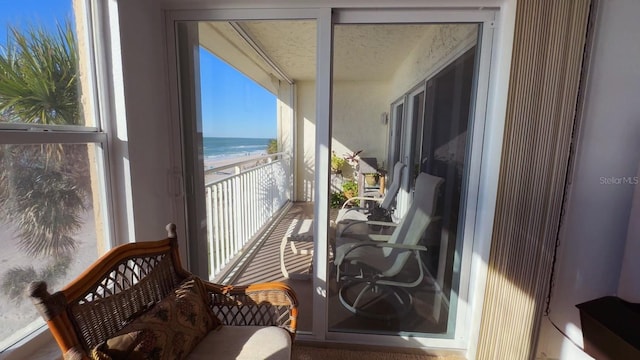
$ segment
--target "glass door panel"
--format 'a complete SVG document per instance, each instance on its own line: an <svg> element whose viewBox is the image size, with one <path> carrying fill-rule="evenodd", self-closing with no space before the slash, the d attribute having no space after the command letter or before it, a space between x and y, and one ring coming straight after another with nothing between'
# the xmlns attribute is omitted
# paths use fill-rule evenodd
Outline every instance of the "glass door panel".
<svg viewBox="0 0 640 360"><path fill-rule="evenodd" d="M180 70L186 172L187 184L191 185L187 203L191 239L191 265L216 283L241 285L273 281L284 281L293 287L300 301L298 331L308 332L312 331L312 263L313 241L305 234L312 234L315 132L315 73L316 23L310 20L254 20L250 21L217 21L183 22L177 26Z"/></svg>
<svg viewBox="0 0 640 360"><path fill-rule="evenodd" d="M399 188L396 200L383 202L388 208L377 206L381 201L348 201L345 209L339 203L332 212L336 226L334 253L329 261L330 271L328 290L328 331L333 332L448 338L454 338L461 266L463 223L460 219L465 213L465 179L468 175L469 128L474 118L470 113L476 65L475 47L480 25L464 24L335 24L333 51L332 149L334 154L347 160L339 179L342 186L334 186L334 192L340 192L343 199L355 194L383 199L396 196L395 192L381 190ZM388 180L386 186L372 187L368 181L369 173L376 173L378 182ZM403 162L405 167L399 178L390 174L397 161ZM388 223L367 224L367 220L381 220ZM389 110L389 121L384 121Z"/></svg>

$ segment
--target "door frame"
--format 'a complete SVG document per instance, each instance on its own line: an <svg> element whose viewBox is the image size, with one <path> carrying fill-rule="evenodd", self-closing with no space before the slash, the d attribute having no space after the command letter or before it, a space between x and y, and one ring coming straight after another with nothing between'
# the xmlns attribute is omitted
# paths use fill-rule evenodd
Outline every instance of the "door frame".
<svg viewBox="0 0 640 360"><path fill-rule="evenodd" d="M478 39L478 75L473 85L477 89L471 102L475 120L470 131L474 133L468 149L469 172L473 174L467 184L464 240L461 271L463 275L460 284L460 302L456 316L456 327L454 339L449 339L328 332L328 315L327 288L329 279L327 266L329 227L329 197L317 196L314 202L315 220L314 235L317 240L314 245L314 294L313 333L299 335L300 340L369 344L403 347L441 349L472 349L476 345L468 340L477 338L486 270L486 264L481 264L483 256L473 256L474 253L486 254L490 245L487 241L479 245L473 241L479 193L481 164L487 160L482 151L488 146L484 139L490 79L495 23L497 10L489 8L476 10L404 9L383 9L351 8L335 9L327 8L284 9L280 8L245 9L185 10L166 10L165 23L171 106L171 115L176 120L171 125L171 132L182 137L185 131L181 112L179 80L177 69L175 27L176 21L308 20L316 20L318 34L316 84L316 172L314 189L316 194L329 193L331 144L332 58L333 24L355 24L452 23L469 22L482 24L482 30ZM176 169L172 175L181 191L184 201L185 183L185 155L176 150L174 162ZM188 214L183 207L177 210L179 228L187 230ZM472 273L471 268L481 270ZM405 101L405 120L407 113ZM206 256L206 252L198 254Z"/></svg>
<svg viewBox="0 0 640 360"><path fill-rule="evenodd" d="M463 253L460 257L461 261L461 276L457 308L455 314L455 331L453 339L432 337L426 338L402 335L397 336L330 332L326 329L326 339L333 342L369 344L383 344L387 346L458 349L462 350L474 347L469 341L472 336L474 325L469 321L474 317L470 310L481 311L481 307L473 309L473 299L483 296L476 286L471 290L471 273L474 248L474 232L481 176L480 172L484 146L484 135L489 88L489 71L491 64L496 13L494 9L478 10L396 9L335 9L333 20L334 24L395 24L428 23L477 23L482 25L477 38L477 75L474 80L471 110L474 120L469 129L471 138L467 151L466 158L469 165L467 186L464 196L464 230L462 243ZM404 123L411 120L411 107L409 95L425 91L426 80L422 80L404 96ZM455 59L452 58L444 64L439 64L432 74L434 74ZM411 181L405 176L403 180L404 186ZM399 103L400 98L392 104ZM410 146L405 142L403 147ZM402 139L406 138L403 131Z"/></svg>
<svg viewBox="0 0 640 360"><path fill-rule="evenodd" d="M167 36L167 50L171 105L171 112L174 119L171 132L180 136L176 141L179 145L180 153L176 155L175 163L180 165L173 175L177 178L176 182L181 189L183 207L178 209L177 227L184 229L185 238L194 239L185 245L188 250L187 264L190 269L194 267L199 272L206 270L207 254L206 231L202 231L200 224L206 221L206 213L196 211L204 207L197 202L204 202L205 195L189 197L197 189L204 189L203 176L189 176L190 169L199 169L197 156L189 156L185 151L194 150L193 146L187 149L188 144L183 143L184 139L197 138L195 131L197 127L192 121L198 118L188 120L184 114L198 114L193 108L185 112L184 107L190 108L194 104L183 104L182 95L176 31L179 22L219 21L282 20L315 20L320 34L321 18L325 24L331 24L331 9L305 9L291 8L287 9L226 9L193 11L189 10L176 10L166 11L165 28ZM326 328L326 309L321 306L313 306L313 333L298 333L298 338L315 341L323 340L324 328ZM314 260L314 269L320 269L318 258L326 259L328 244L328 229L316 225L315 239L324 239L315 242ZM317 198L315 202L316 223L329 223L328 212L328 197L325 202ZM330 95L330 85L316 81L316 103L329 103ZM330 110L316 105L316 123L328 123L330 116ZM316 156L316 174L322 173L322 166L326 163L326 173L329 173L328 161L319 161L320 156ZM317 63L321 63L320 44L325 44L330 49L330 38L318 42ZM315 291L313 300L315 305L325 303L322 293ZM320 137L324 139L330 136L318 125L316 129L316 138ZM325 282L319 275L314 278L314 288L324 287ZM318 206L326 209L325 221L318 214ZM316 71L316 77L320 78L319 74L328 72L320 64ZM315 191L328 191L328 183L324 190L317 180ZM294 141L292 163L296 164L296 146ZM196 205L191 205L188 200L192 198ZM320 154L316 140L316 154ZM295 92L295 83L290 89ZM292 99L296 97L294 92Z"/></svg>

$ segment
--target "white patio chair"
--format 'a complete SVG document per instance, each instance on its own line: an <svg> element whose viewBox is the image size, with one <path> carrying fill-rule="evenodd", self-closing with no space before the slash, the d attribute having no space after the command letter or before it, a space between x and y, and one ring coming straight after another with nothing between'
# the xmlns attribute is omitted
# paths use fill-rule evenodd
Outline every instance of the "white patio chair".
<svg viewBox="0 0 640 360"><path fill-rule="evenodd" d="M350 233L344 234L336 239L336 279L341 285L339 293L341 303L352 312L370 317L387 319L399 316L409 311L412 305L412 297L406 289L420 285L424 278L424 266L419 252L427 251L426 247L419 244L425 233L439 220L435 215L438 192L444 179L421 172L416 181L414 199L405 216L389 236L363 234L367 240L360 236L354 236ZM396 302L399 311L395 314L379 314L375 311L368 311L367 307L383 296ZM404 279L405 274L398 276L408 263L412 255L416 259L419 270L418 276L414 279ZM347 292L357 285L362 286L354 300L349 299ZM344 273L342 267L358 265L358 273Z"/></svg>
<svg viewBox="0 0 640 360"><path fill-rule="evenodd" d="M347 227L355 232L364 232L369 226L363 224L369 220L370 210L364 207L351 207L354 201L359 200L361 205L367 201L372 201L378 203L377 207L386 213L390 215L392 220L399 221L392 217L392 208L396 196L400 188L402 174L405 166L402 162L398 162L394 165L393 174L393 180L385 194L384 197L371 197L367 196L357 197L353 197L347 200L339 211L336 220L336 228L337 236L340 236ZM356 225L361 222L364 226ZM354 226L359 227L357 231Z"/></svg>

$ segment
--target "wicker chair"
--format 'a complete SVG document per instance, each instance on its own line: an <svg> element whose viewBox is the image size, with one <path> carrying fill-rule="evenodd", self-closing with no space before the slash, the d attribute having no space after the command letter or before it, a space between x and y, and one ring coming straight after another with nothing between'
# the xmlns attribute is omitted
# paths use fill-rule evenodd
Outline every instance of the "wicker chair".
<svg viewBox="0 0 640 360"><path fill-rule="evenodd" d="M100 258L75 280L60 291L50 294L44 282L32 283L29 290L32 300L47 324L66 359L87 359L91 349L121 330L128 320L143 312L148 305L162 299L192 274L182 268L179 257L174 224L168 224L168 238L160 241L131 243L116 247ZM293 341L295 335L298 303L294 292L287 285L275 282L243 286L225 286L204 282L210 297L209 305L223 325L277 326L286 330Z"/></svg>

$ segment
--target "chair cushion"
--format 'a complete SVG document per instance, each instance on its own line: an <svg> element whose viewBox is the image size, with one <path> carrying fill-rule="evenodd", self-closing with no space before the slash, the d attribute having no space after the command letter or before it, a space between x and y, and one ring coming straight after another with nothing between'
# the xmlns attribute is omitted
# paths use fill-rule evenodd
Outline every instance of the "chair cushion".
<svg viewBox="0 0 640 360"><path fill-rule="evenodd" d="M113 336L93 349L91 356L95 359L184 359L205 335L220 325L220 321L215 316L207 304L207 293L203 283L199 278L193 277L186 280L170 294L152 307L146 312L136 318Z"/></svg>
<svg viewBox="0 0 640 360"><path fill-rule="evenodd" d="M217 329L209 333L187 357L188 360L212 359L228 359L253 360L262 359L277 360L281 359L285 360L289 360L291 355L291 335L285 330L275 326L222 326Z"/></svg>
<svg viewBox="0 0 640 360"><path fill-rule="evenodd" d="M346 233L351 233L364 234L368 233L368 224L366 224L368 219L367 215L361 212L354 209L346 208L348 209L340 209L337 218L336 228L336 232L337 236L341 236L346 230Z"/></svg>

